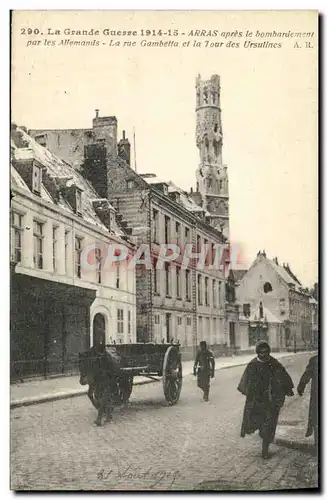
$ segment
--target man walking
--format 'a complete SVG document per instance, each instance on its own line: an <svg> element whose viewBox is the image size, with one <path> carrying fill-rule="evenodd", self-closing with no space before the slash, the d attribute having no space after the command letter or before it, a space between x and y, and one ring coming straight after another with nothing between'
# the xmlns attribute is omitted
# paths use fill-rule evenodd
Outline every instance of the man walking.
<svg viewBox="0 0 328 500"><path fill-rule="evenodd" d="M213 354L208 348L207 350L207 345L205 341L200 341L200 349L197 353L194 365L193 371L195 377L197 373L197 385L203 392L203 400L207 402L209 399L210 382L210 378L214 377L215 366L215 362Z"/></svg>
<svg viewBox="0 0 328 500"><path fill-rule="evenodd" d="M248 364L245 370L237 389L246 397L241 430L241 437L259 430L259 434L262 439L262 457L266 459L269 458L269 446L272 442L275 435L279 414L285 400L285 396L293 396L293 383L291 378L283 366L274 358L270 354L270 345L266 342L262 341L257 344L256 349L257 356Z"/></svg>
<svg viewBox="0 0 328 500"><path fill-rule="evenodd" d="M318 355L314 355L316 356L311 357L305 371L302 376L298 385L297 391L300 396L303 396L304 391L307 384L312 380L311 384L310 403L309 407L308 424L307 428L306 437L311 436L314 432L314 436L315 446L317 450L318 444Z"/></svg>

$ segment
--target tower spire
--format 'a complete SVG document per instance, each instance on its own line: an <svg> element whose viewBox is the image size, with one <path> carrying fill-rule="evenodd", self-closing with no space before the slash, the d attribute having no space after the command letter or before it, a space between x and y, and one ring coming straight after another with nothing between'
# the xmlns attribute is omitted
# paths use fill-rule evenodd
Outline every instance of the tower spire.
<svg viewBox="0 0 328 500"><path fill-rule="evenodd" d="M196 79L196 144L199 150L199 166L196 172L197 183L202 200L202 205L211 215L211 224L219 230L223 232L225 236L229 237L229 206L228 183L227 167L222 163L222 150L223 138L221 118L220 99L220 76L214 75L208 80L202 80L199 74Z"/></svg>

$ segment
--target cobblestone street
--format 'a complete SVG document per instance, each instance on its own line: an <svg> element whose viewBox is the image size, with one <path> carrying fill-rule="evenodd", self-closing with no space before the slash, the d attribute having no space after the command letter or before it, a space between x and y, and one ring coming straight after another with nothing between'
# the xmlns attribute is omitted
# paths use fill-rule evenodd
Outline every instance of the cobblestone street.
<svg viewBox="0 0 328 500"><path fill-rule="evenodd" d="M113 421L100 428L92 425L97 413L85 396L11 410L11 488L18 490L114 490L174 490L187 489L258 490L317 487L316 459L309 454L287 446L272 445L272 458L264 462L260 454L260 441L257 435L240 438L240 429L244 397L235 390L245 366L216 371L216 377L212 383L209 403L203 403L193 376L185 376L179 404L169 408L165 402L161 382L135 387L128 405L115 411ZM282 360L296 385L309 359L309 355L304 354ZM304 405L308 406L308 387L302 400L297 396L287 399L286 406L293 404L293 418L297 419L297 409ZM304 408L300 413L304 420Z"/></svg>

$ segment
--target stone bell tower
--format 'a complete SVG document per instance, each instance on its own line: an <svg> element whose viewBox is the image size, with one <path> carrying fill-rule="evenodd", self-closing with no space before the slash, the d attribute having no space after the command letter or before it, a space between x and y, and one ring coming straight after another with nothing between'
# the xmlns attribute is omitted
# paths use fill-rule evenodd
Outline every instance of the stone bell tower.
<svg viewBox="0 0 328 500"><path fill-rule="evenodd" d="M222 162L222 148L223 140L220 103L220 76L214 75L207 81L202 80L199 74L196 80L196 143L199 150L200 159L199 166L196 172L197 184L197 189L201 198L203 208L211 214L210 220L212 225L219 230L227 237L229 237L229 206L228 183L227 167Z"/></svg>

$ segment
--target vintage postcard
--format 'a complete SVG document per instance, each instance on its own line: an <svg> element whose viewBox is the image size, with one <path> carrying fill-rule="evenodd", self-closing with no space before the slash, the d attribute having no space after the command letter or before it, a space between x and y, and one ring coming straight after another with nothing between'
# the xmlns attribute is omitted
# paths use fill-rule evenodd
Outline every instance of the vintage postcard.
<svg viewBox="0 0 328 500"><path fill-rule="evenodd" d="M318 420L319 299L318 266L318 11L27 11L12 11L11 44L10 285L10 400L11 412L10 489L18 491L270 491L318 489L320 440Z"/></svg>

